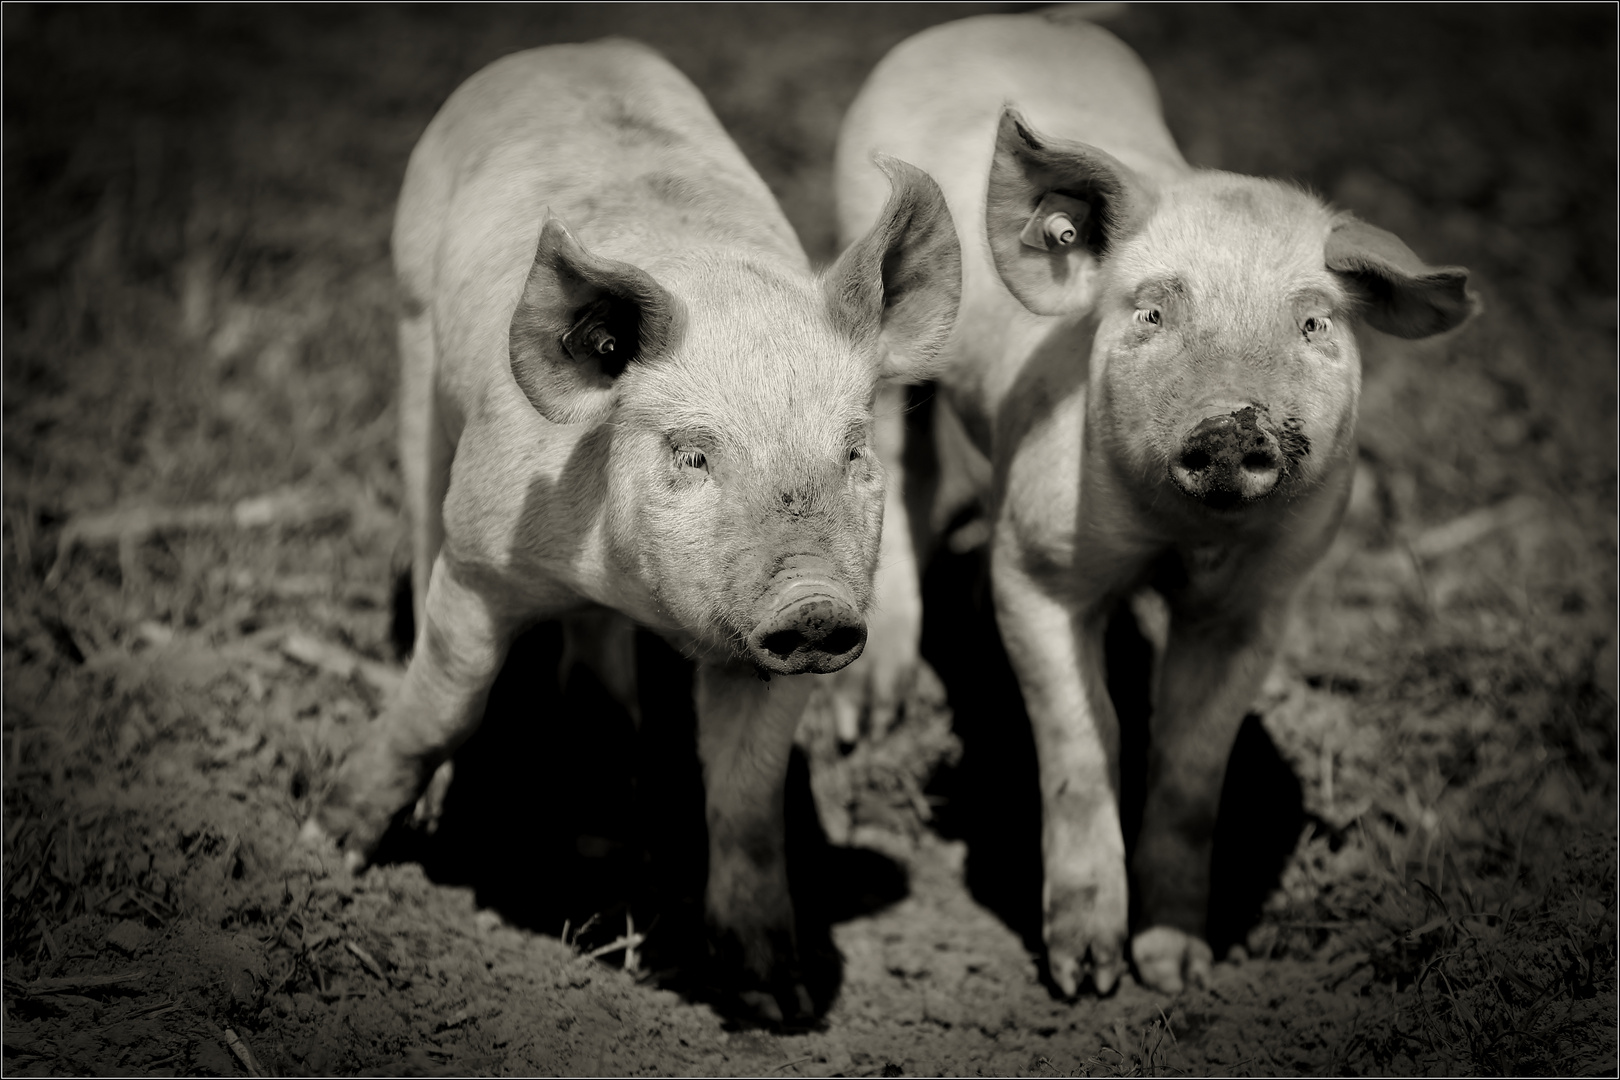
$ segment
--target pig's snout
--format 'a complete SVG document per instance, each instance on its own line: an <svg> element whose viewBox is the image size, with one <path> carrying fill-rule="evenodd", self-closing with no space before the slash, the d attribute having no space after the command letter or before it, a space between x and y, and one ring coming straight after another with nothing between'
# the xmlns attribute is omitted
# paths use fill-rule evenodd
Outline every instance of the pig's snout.
<svg viewBox="0 0 1620 1080"><path fill-rule="evenodd" d="M848 587L825 560L801 556L790 560L774 577L756 606L756 626L747 639L751 657L762 669L775 674L828 673L841 669L861 655L868 632Z"/></svg>
<svg viewBox="0 0 1620 1080"><path fill-rule="evenodd" d="M1179 454L1170 464L1170 477L1182 492L1216 509L1262 498L1277 486L1283 471L1283 457L1276 437L1261 424L1257 408L1250 406L1227 414L1205 417L1183 440Z"/></svg>

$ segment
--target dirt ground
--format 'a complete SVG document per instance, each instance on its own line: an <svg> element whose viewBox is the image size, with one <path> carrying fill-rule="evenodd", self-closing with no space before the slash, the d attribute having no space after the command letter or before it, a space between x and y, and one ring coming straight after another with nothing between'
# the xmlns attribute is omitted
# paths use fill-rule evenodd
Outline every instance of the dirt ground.
<svg viewBox="0 0 1620 1080"><path fill-rule="evenodd" d="M700 964L701 812L684 663L644 635L641 730L584 675L558 681L558 632L542 627L515 650L483 731L463 751L436 832L400 830L387 862L355 879L293 841L335 759L398 683L392 599L403 554L387 233L411 144L452 88L492 58L528 46L624 32L652 42L693 78L776 193L815 260L834 255L829 164L838 120L872 63L909 32L986 5L33 8L5 5L4 546L4 1070L8 1075L575 1074L1615 1074L1616 594L1615 13L1613 7L1133 7L1112 24L1156 72L1170 125L1195 164L1296 179L1401 236L1430 260L1470 266L1487 311L1448 340L1413 344L1368 334L1356 494L1342 536L1302 593L1286 651L1233 758L1218 845L1212 932L1223 956L1211 987L1168 998L1127 983L1109 999L1059 1000L1039 968L1036 806L1029 734L986 613L977 554L943 554L930 570L927 653L946 681L923 683L891 736L853 749L838 746L822 709L806 725L792 779L794 889L825 966L826 1020L812 1031L765 1031L724 1017Z"/></svg>

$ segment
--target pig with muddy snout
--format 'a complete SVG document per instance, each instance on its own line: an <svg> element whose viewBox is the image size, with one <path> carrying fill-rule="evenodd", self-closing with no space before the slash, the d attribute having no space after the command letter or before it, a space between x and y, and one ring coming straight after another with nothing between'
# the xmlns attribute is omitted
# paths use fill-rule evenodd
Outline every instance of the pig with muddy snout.
<svg viewBox="0 0 1620 1080"><path fill-rule="evenodd" d="M393 254L403 294L401 454L412 532L416 643L400 692L345 762L307 829L338 842L359 868L392 820L480 722L487 694L516 633L535 620L611 610L658 631L698 662L696 702L710 841L705 911L718 959L740 980L742 1001L767 1019L801 1018L814 1009L800 971L783 851L783 786L794 731L816 674L836 671L862 652L882 521L885 475L871 448L874 394L881 378L906 375L928 361L949 334L959 292L958 242L938 187L914 167L885 161L891 193L871 230L822 275L813 274L787 220L691 83L650 49L625 40L517 52L462 84L427 128L411 157L397 213Z"/></svg>
<svg viewBox="0 0 1620 1080"><path fill-rule="evenodd" d="M1335 536L1351 486L1360 368L1356 324L1413 339L1456 328L1473 308L1462 268L1427 266L1399 240L1287 184L1187 166L1165 127L1150 73L1112 34L1073 15L1056 11L979 17L932 28L897 46L876 68L844 121L837 170L840 224L847 239L876 221L884 198L872 152L896 154L930 172L943 188L964 247L961 313L943 358L934 434L940 462L972 462L967 478L938 479L941 492L972 485L991 519L990 558L996 617L1034 728L1042 803L1044 932L1049 972L1062 992L1110 991L1130 960L1141 982L1170 992L1208 979L1213 957L1204 937L1213 827L1229 751L1276 652L1292 593ZM1156 670L1144 817L1129 868L1117 805L1119 724L1105 684L1104 627L1118 604L1156 594L1146 610L1169 614Z"/></svg>

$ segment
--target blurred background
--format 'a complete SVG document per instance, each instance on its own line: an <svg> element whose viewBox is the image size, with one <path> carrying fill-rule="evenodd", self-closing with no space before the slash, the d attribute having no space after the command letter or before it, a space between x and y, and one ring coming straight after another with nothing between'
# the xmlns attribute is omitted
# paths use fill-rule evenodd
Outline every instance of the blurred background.
<svg viewBox="0 0 1620 1080"><path fill-rule="evenodd" d="M4 27L4 660L7 982L61 973L104 946L106 912L84 899L136 888L182 910L188 873L132 852L184 866L205 846L259 851L232 880L232 905L280 880L274 835L291 834L333 753L391 690L391 590L405 550L395 440L394 292L387 256L393 206L412 144L452 89L487 62L519 48L621 33L651 42L693 79L780 201L815 263L835 256L830 162L839 119L872 65L896 42L933 22L1023 5L962 5L41 6L6 4ZM1390 1071L1613 1067L1613 1030L1593 1044L1575 1002L1606 1004L1613 1020L1616 472L1615 9L1610 5L1196 5L1098 6L1157 77L1169 126L1194 165L1294 179L1400 236L1428 261L1469 266L1486 314L1442 343L1367 341L1356 496L1340 542L1312 580L1261 714L1264 744L1299 785L1308 824L1247 952L1329 966L1353 960L1394 1002L1357 1035L1274 1067ZM837 841L870 827L966 839L970 890L1027 938L1031 895L996 896L1009 877L986 853L1028 861L1035 834L1000 835L983 824L1026 797L1027 752L995 706L949 686L956 713L863 758L808 740L821 814ZM602 781L602 814L630 781L610 746L567 739L552 755ZM894 1004L852 962L844 997L881 1019ZM172 908L129 904L121 911L158 933ZM284 1069L354 1064L291 1055ZM1432 998L1437 964L1458 989ZM954 568L959 600L977 571Z"/></svg>

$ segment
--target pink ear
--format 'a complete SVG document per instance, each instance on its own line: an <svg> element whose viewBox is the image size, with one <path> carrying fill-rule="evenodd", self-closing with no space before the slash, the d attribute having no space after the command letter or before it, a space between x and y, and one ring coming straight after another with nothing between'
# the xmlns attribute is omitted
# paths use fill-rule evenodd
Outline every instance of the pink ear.
<svg viewBox="0 0 1620 1080"><path fill-rule="evenodd" d="M1325 240L1324 259L1327 268L1348 278L1365 304L1364 318L1372 327L1396 336L1411 339L1426 337L1453 329L1467 319L1478 307L1477 298L1467 290L1468 270L1456 266L1429 267L1394 234L1344 214Z"/></svg>
<svg viewBox="0 0 1620 1080"><path fill-rule="evenodd" d="M994 262L1006 287L1022 303L1036 314L1069 314L1085 310L1093 300L1088 283L1093 262L1107 254L1113 244L1135 231L1152 211L1152 194L1133 172L1106 152L1084 143L1052 139L1034 133L1017 110L1008 105L1001 116L987 189L986 226Z"/></svg>
<svg viewBox="0 0 1620 1080"><path fill-rule="evenodd" d="M858 339L881 338L884 359L878 373L881 378L916 380L930 377L929 365L947 341L957 313L961 286L960 248L954 224L938 184L921 169L881 153L873 160L890 181L891 193L877 224L844 252L823 279L832 317Z"/></svg>
<svg viewBox="0 0 1620 1080"><path fill-rule="evenodd" d="M535 409L552 422L573 423L599 420L612 405L614 381L628 363L662 352L670 332L674 303L667 291L637 266L595 256L583 247L561 221L547 214L526 285L509 327L509 356L514 377Z"/></svg>

